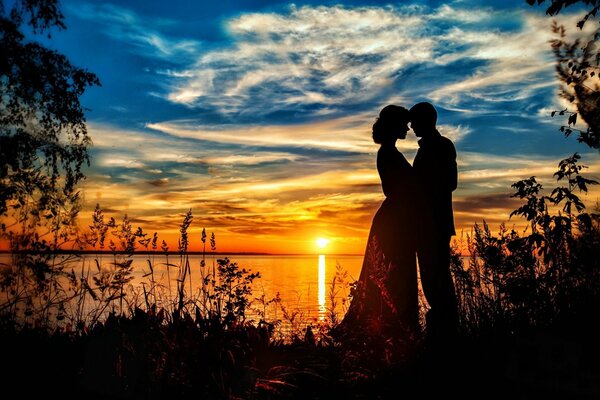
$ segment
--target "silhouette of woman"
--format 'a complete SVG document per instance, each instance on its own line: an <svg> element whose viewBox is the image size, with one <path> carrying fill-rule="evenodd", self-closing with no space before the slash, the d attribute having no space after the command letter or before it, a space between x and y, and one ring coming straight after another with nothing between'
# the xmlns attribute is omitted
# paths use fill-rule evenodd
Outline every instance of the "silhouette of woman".
<svg viewBox="0 0 600 400"><path fill-rule="evenodd" d="M406 335L418 331L418 304L414 233L415 225L413 208L415 201L412 167L401 152L395 147L396 139L405 139L408 131L409 111L401 106L389 105L382 109L372 129L374 142L381 145L377 155L377 166L385 198L374 217L369 235L360 277L352 291L352 300L347 313L339 327L335 330L343 335L359 331L363 334L374 336Z"/></svg>

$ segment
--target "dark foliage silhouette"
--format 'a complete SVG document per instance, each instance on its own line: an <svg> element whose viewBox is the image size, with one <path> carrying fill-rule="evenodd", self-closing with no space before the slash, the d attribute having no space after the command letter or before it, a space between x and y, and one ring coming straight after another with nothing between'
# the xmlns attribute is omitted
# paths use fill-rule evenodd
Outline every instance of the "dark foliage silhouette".
<svg viewBox="0 0 600 400"><path fill-rule="evenodd" d="M585 206L577 194L598 183L580 175L584 166L578 164L579 156L575 154L559 163L555 176L558 183L567 182L566 186L559 185L546 196L541 184L533 177L516 182L511 186L516 190L513 196L525 200L524 204L512 212L510 216L521 216L529 222L528 234L521 234L502 225L498 237L492 234L487 224L477 225L468 240L469 253L468 268L464 267L462 258L453 257L453 272L461 307L461 328L478 335L493 331L497 334L522 333L535 328L567 329L577 336L596 324L591 315L597 313L600 302L600 216L597 212L585 213Z"/></svg>
<svg viewBox="0 0 600 400"><path fill-rule="evenodd" d="M12 234L11 243L17 249L41 250L47 246L56 248L61 240L61 231L72 225L78 210L78 193L75 185L85 177L81 169L88 161L87 147L91 142L86 129L84 111L79 99L87 87L100 84L98 78L93 74L71 64L66 57L35 42L27 42L21 30L27 25L36 33L50 33L50 28L64 29L65 25L56 1L22 1L14 1L10 10L5 8L4 1L0 5L0 51L3 55L0 61L0 189L0 214L7 223L2 223L2 234ZM51 239L39 237L46 229L53 234Z"/></svg>
<svg viewBox="0 0 600 400"><path fill-rule="evenodd" d="M82 241L95 250L104 250L107 246L110 254L96 253L88 259L70 256L65 263L71 272L48 273L35 277L29 275L28 269L16 268L2 270L0 284L3 300L0 304L0 332L2 352L12 367L1 373L25 388L32 375L40 378L45 390L63 381L76 383L65 396L91 395L137 397L190 396L229 397L233 394L251 393L259 388L254 386L259 375L252 369L258 354L267 349L275 326L264 321L246 321L252 297L252 282L260 276L225 258L216 260L218 266L211 271L203 256L200 267L201 281L196 293L187 287L191 279L188 247L192 239L188 232L193 220L191 209L184 215L180 228L179 264L166 263L167 271L175 268L176 288L155 282L154 273L157 266L152 252L147 253L147 258L149 285L142 285L142 293L131 284L133 277L133 256L137 250L157 250L159 237L156 233L150 236L139 227L135 229L126 215L119 223L113 217L106 221L102 210L97 206L92 217L92 222ZM39 394L43 387L38 386L23 389L25 395ZM211 250L216 250L216 237L211 233ZM163 241L163 252L169 251ZM268 386L269 379L264 379L263 385ZM26 369L31 374L21 374Z"/></svg>
<svg viewBox="0 0 600 400"><path fill-rule="evenodd" d="M0 214L1 219L0 234L9 241L12 251L14 275L19 294L28 285L33 292L40 295L39 301L44 310L44 319L49 320L54 311L58 317L64 316L63 306L55 300L64 288L55 279L58 275L72 281L73 275L63 269L68 260L59 260L53 252L74 239L80 198L76 186L84 177L82 169L88 161L87 147L91 142L86 129L84 111L79 99L87 87L99 84L98 78L93 74L72 65L67 58L34 42L27 42L21 30L30 29L36 34L49 33L52 28L65 29L63 18L56 1L17 0L7 9L4 2L0 3L0 78ZM25 305L24 313L31 313L34 307L31 301ZM15 312L15 303L7 302L8 308Z"/></svg>
<svg viewBox="0 0 600 400"><path fill-rule="evenodd" d="M576 132L578 141L596 149L600 149L600 95L599 91L600 69L600 54L598 44L600 37L600 27L596 28L590 35L581 32L573 42L566 41L566 28L553 23L552 30L559 37L551 42L556 61L557 76L561 84L561 96L573 105L577 110L564 109L552 112L552 116L568 116L566 125L562 125L560 129L567 137ZM583 5L585 10L577 24L577 28L582 30L586 23L595 22L600 5L597 0L552 0L546 11L548 15L554 16L565 10L570 6L578 4ZM580 115L587 125L587 129L578 129L574 126ZM526 0L530 5L547 3L543 0Z"/></svg>

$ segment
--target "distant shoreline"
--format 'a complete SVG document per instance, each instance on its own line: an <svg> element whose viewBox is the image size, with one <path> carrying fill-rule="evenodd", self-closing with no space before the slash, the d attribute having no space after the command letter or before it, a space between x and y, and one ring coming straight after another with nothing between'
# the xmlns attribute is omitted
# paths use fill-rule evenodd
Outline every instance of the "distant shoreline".
<svg viewBox="0 0 600 400"><path fill-rule="evenodd" d="M315 253L275 253L253 252L213 252L189 251L185 253L188 255L223 256L307 256L317 256L323 254ZM126 255L130 253L123 251L114 251L78 250L58 250L50 253L57 254L86 255L114 255ZM180 255L180 253L176 251L170 251L166 252L162 251L135 251L132 255ZM362 254L341 253L331 254L325 253L326 256L365 256ZM41 254L46 252L21 251L17 253L30 254ZM0 250L0 254L9 254L14 253L9 250Z"/></svg>

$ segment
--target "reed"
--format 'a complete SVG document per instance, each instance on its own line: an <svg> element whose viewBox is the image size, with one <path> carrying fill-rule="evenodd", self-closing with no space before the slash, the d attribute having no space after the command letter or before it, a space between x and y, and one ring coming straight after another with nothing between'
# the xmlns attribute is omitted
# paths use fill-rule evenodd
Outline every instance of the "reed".
<svg viewBox="0 0 600 400"><path fill-rule="evenodd" d="M215 259L216 241L214 234L209 237L213 264L207 266L205 229L200 237L203 252L197 275L200 281L194 291L189 253L189 230L193 221L191 209L182 217L177 262L171 263L166 242L160 247L166 261L167 285L157 283L156 251L160 238L133 227L126 215L119 224L112 218L106 221L101 209L96 207L90 228L81 241L94 249L103 250L108 242L109 261L99 253L88 259L59 255L30 237L22 238L21 249L27 246L38 251L14 253L12 266L4 270L0 283L3 299L0 305L0 345L15 371L30 368L23 360L54 358L69 371L77 371L67 378L80 382L81 393L122 397L189 397L232 398L315 397L347 395L381 395L398 384L414 385L416 372L425 365L429 374L435 374L438 363L450 359L446 350L436 353L418 340L410 343L383 337L375 341L357 335L359 340L343 344L329 335L347 308L347 293L353 284L339 265L328 289L329 304L323 320L305 313L298 305L283 304L279 295L269 300L264 293L256 297L252 290L260 275L227 258ZM521 233L502 225L495 235L485 221L454 243L450 264L459 304L459 335L450 347L463 349L462 359L480 362L492 350L491 363L473 373L473 388L486 390L477 383L496 379L511 362L507 357L524 346L514 339L526 340L533 333L569 332L568 336L584 336L594 331L594 316L600 303L600 216L597 211L587 214L575 197L576 186L571 183L550 196L543 196L537 182L531 178L513 185L526 204L515 212L528 218L531 227ZM132 257L138 247L148 252L144 285L133 282ZM445 367L438 377L459 379ZM177 268L176 287L172 289L170 269ZM59 379L50 369L33 372ZM593 350L595 341L584 339ZM420 292L423 312L427 306ZM468 250L465 259L458 249ZM577 183L576 177L563 176ZM40 354L30 356L32 348ZM9 381L20 377L10 374Z"/></svg>

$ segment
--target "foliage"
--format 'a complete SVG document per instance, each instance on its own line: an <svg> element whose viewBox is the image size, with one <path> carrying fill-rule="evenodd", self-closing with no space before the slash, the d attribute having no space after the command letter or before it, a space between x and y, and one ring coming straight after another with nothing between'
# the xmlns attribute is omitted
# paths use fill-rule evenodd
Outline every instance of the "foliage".
<svg viewBox="0 0 600 400"><path fill-rule="evenodd" d="M99 84L98 78L93 74L72 65L66 57L37 43L26 41L22 31L27 24L36 33L49 32L51 28L64 29L63 16L54 0L16 0L9 10L0 2L0 110L0 216L3 222L0 226L0 235L9 241L13 253L12 272L2 277L2 286L9 288L10 300L1 305L1 309L15 315L19 312L32 319L38 309L38 321L65 318L65 299L75 295L71 288L77 280L73 270L66 269L73 257L57 257L56 251L74 238L77 228L75 222L79 209L79 195L75 185L84 178L82 168L88 161L87 147L91 142L87 134L84 111L79 99L87 87ZM19 310L18 304L23 300L25 305Z"/></svg>
<svg viewBox="0 0 600 400"><path fill-rule="evenodd" d="M18 221L22 223L29 219L29 226L39 225L48 220L56 220L61 210L78 201L75 185L84 177L81 168L88 160L87 148L90 143L85 124L84 109L78 100L87 87L99 84L98 78L93 74L71 64L66 57L37 43L27 42L20 30L25 22L37 32L43 32L54 26L64 28L63 17L57 7L56 1L16 1L9 12L0 6L0 49L3 56L0 62L0 162L0 215L5 216L14 212Z"/></svg>
<svg viewBox="0 0 600 400"><path fill-rule="evenodd" d="M549 2L550 4L546 11L547 14L553 16L558 14L564 9L570 6L575 4L579 4L583 3L586 8L588 9L585 14L578 23L576 27L582 28L590 17L595 17L600 7L598 0L550 0ZM529 5L533 5L537 3L539 5L544 4L547 0L526 0Z"/></svg>
<svg viewBox="0 0 600 400"><path fill-rule="evenodd" d="M578 135L577 140L595 149L600 149L600 96L598 82L600 78L600 53L598 47L598 42L600 38L600 27L596 28L590 35L580 32L579 37L572 42L566 41L566 27L553 23L552 30L559 37L551 42L556 61L556 69L558 78L561 83L561 96L576 107L577 111L571 111L567 109L552 112L552 115L568 116L566 125L561 126L560 130L568 137L575 131ZM576 25L581 31L590 19L596 18L600 5L597 0L552 0L546 11L547 14L553 16L558 14L569 6L579 4L584 6L585 12ZM585 130L575 129L579 114L588 126ZM544 0L526 0L530 5L546 3Z"/></svg>
<svg viewBox="0 0 600 400"><path fill-rule="evenodd" d="M153 278L158 266L154 259L159 241L158 234L149 235L140 228L135 229L126 215L119 223L113 218L107 219L97 204L88 232L81 239L82 243L97 251L90 256L70 256L57 271L54 265L44 265L38 276L28 277L23 273L30 270L16 266L0 273L0 331L1 343L11 343L10 347L2 346L2 352L13 365L21 365L44 376L41 381L50 383L57 372L62 381L79 382L75 393L109 396L160 397L167 396L225 398L270 393L273 385L286 385L275 367L259 371L255 364L271 365L271 358L277 351L273 342L274 324L266 322L268 305L279 306L280 298L263 302L263 314L258 322L247 318L247 312L252 306L252 284L260 275L240 266L226 258L218 259L212 271L203 258L199 267L202 280L197 287L189 286L191 265L188 249L192 236L188 233L193 221L191 209L184 215L180 227L179 263L170 264L167 244L163 241L161 251L166 260L166 271L176 269L177 288L159 283ZM149 271L143 274L151 281L133 282L140 273L133 270L133 255L145 248ZM27 366L28 361L47 357L60 359L56 364L63 367L60 372L55 367L45 372L39 361ZM210 236L210 250L216 251L216 239L213 232ZM287 371L284 379L293 379L295 372ZM16 374L11 381L19 382L25 378ZM61 288L50 295L49 287ZM208 238L204 229L200 240Z"/></svg>
<svg viewBox="0 0 600 400"><path fill-rule="evenodd" d="M600 303L600 213L586 213L584 204L576 193L587 192L588 186L599 183L583 177L580 173L584 167L578 164L580 156L576 154L558 163L558 171L554 174L558 182L566 181L566 185L554 188L549 195L543 195L542 186L532 177L512 184L516 192L513 196L525 200L525 204L510 214L525 217L530 224L531 232L527 235L519 233L502 225L497 236L492 234L487 224L475 225L473 234L468 237L468 264L455 254L452 260L452 270L461 307L461 328L469 333L482 335L486 332L522 332L529 329L553 326L569 326L573 328L578 324L586 324Z"/></svg>
<svg viewBox="0 0 600 400"><path fill-rule="evenodd" d="M347 300L349 293L343 293L344 289L349 288L350 285L348 272L336 261L336 271L328 290L329 306L326 311L332 328L334 328L340 323L340 314L343 315L346 313L348 307ZM338 307L341 307L341 313L338 312ZM340 297L340 292L346 295ZM337 299L341 297L341 301Z"/></svg>

